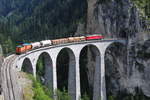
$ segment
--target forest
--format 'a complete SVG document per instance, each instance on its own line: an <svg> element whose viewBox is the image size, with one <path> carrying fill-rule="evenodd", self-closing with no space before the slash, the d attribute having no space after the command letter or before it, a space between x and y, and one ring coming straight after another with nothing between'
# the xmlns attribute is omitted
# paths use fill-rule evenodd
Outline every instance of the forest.
<svg viewBox="0 0 150 100"><path fill-rule="evenodd" d="M3 48L4 54L7 54L15 51L15 45L16 47L18 41L29 42L37 41L45 39L51 39L65 37L72 36L75 34L77 27L78 24L81 23L86 22L87 6L87 1L85 0L79 1L81 0L43 0L21 0L23 1L17 0L1 0L0 3L0 44L1 44ZM141 18L143 18L147 20L150 20L150 1L148 0L132 0L134 4L140 11Z"/></svg>
<svg viewBox="0 0 150 100"><path fill-rule="evenodd" d="M77 28L78 23L81 22L86 19L86 5L87 7L86 0L79 1L81 0L67 0L69 1L63 0L56 0L58 1L52 0L22 0L24 1L16 0L12 0L14 1L8 0L3 0L1 1L0 2L0 13L0 43L2 44L3 50L5 54L10 53L14 51L18 41L29 42L37 41L47 39L51 39L63 37L73 36Z"/></svg>
<svg viewBox="0 0 150 100"><path fill-rule="evenodd" d="M15 46L17 45L18 41L29 42L37 41L45 39L52 39L64 37L72 36L75 34L77 27L78 24L81 23L86 22L87 6L87 1L85 0L79 1L81 0L56 0L58 1L52 0L44 0L46 1L40 0L25 0L21 1L17 0L10 1L12 0L1 0L0 3L0 44L2 45L4 54L6 54L11 53L15 51ZM139 9L141 18L150 21L150 1L148 0L132 0L135 6Z"/></svg>

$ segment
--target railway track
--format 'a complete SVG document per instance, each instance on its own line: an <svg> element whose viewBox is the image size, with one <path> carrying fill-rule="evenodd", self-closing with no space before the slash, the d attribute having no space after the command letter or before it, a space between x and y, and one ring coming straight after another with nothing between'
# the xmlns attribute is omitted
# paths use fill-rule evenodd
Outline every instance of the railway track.
<svg viewBox="0 0 150 100"><path fill-rule="evenodd" d="M2 70L3 84L4 99L5 100L16 100L15 94L16 90L15 92L14 87L12 76L13 78L12 72L12 68L14 64L14 60L15 60L17 56L16 55L12 55L8 57L7 57L4 62L3 65Z"/></svg>

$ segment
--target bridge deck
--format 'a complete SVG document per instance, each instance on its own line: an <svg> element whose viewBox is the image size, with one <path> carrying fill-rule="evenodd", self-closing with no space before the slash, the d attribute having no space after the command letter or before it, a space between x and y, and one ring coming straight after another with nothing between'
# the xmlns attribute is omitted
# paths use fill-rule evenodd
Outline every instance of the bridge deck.
<svg viewBox="0 0 150 100"><path fill-rule="evenodd" d="M20 55L19 58L22 57L23 57L34 52L41 51L41 50L45 50L53 48L61 47L71 45L75 45L82 44L91 43L104 42L121 42L125 44L126 42L126 40L121 40L123 39L118 40L112 39L105 39L101 40L97 40L87 41L75 42L62 44L56 45L52 45L39 48L38 49L34 49L25 53Z"/></svg>

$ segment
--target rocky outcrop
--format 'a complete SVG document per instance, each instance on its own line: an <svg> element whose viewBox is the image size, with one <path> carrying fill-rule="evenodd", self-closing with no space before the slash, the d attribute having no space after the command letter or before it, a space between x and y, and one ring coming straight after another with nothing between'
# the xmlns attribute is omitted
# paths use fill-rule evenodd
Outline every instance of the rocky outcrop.
<svg viewBox="0 0 150 100"><path fill-rule="evenodd" d="M131 76L128 83L130 83L129 86L134 88L137 87L142 90L145 95L149 97L150 97L150 40L146 40L148 41L138 43L136 44L135 45L133 50L134 54L134 65L132 67Z"/></svg>
<svg viewBox="0 0 150 100"><path fill-rule="evenodd" d="M107 95L124 96L119 94L122 92L125 95L129 94L136 95L140 92L140 94L142 94L145 96L150 97L150 83L149 79L150 75L150 70L149 66L150 62L150 41L148 41L150 34L147 33L143 28L143 24L141 24L142 20L140 19L139 14L136 8L130 0L87 0L88 4L87 15L87 21L85 25L86 26L85 31L92 34L95 33L99 33L103 34L106 38L123 38L127 40L128 42L127 47L123 47L119 45L115 44L110 47L109 48L106 52L106 79ZM78 31L80 29L84 30L83 29L80 24ZM120 100L121 98L117 99L114 100Z"/></svg>
<svg viewBox="0 0 150 100"><path fill-rule="evenodd" d="M2 48L0 44L0 96L2 92L2 86L1 88L2 84L2 78L1 75L2 77L1 72L2 64L3 60L2 55Z"/></svg>
<svg viewBox="0 0 150 100"><path fill-rule="evenodd" d="M106 36L104 37L122 38L126 38L130 36L136 36L137 34L137 32L139 32L141 28L140 27L140 21L138 15L138 13L136 9L133 5L129 0L88 0L88 7L87 24L87 29L86 29L88 33L100 33L104 35Z"/></svg>
<svg viewBox="0 0 150 100"><path fill-rule="evenodd" d="M105 74L106 78L106 83L107 95L114 94L112 95L117 95L117 93L121 92L119 91L124 91L125 87L126 89L127 81L127 68L128 70L127 63L127 56L126 56L127 54L126 47L125 47L120 44L114 44L110 46L106 51L105 61L106 63L105 68L106 66L105 70L106 70Z"/></svg>

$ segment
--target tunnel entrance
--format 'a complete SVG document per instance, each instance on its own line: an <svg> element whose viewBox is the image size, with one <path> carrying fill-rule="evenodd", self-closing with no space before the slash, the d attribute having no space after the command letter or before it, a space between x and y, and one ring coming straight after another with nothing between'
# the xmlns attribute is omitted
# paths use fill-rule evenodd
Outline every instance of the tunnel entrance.
<svg viewBox="0 0 150 100"><path fill-rule="evenodd" d="M53 80L53 79L52 75L53 77L52 70L53 67L52 66L52 61L50 55L48 53L44 52L45 53L42 53L39 57L37 61L36 68L36 78L43 84L47 86L51 89L52 89L52 86L53 82L52 84Z"/></svg>
<svg viewBox="0 0 150 100"><path fill-rule="evenodd" d="M25 58L23 62L21 71L26 72L30 74L33 74L33 67L31 62L30 59L26 58Z"/></svg>
<svg viewBox="0 0 150 100"><path fill-rule="evenodd" d="M97 47L92 45L89 45L85 47L81 50L80 57L80 62L79 60L80 66L80 79L81 93L81 97L84 98L85 98L85 96L89 98L89 100L95 100L99 98L100 100L100 53Z"/></svg>

